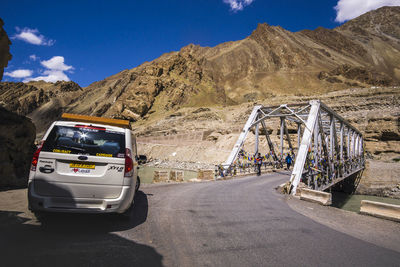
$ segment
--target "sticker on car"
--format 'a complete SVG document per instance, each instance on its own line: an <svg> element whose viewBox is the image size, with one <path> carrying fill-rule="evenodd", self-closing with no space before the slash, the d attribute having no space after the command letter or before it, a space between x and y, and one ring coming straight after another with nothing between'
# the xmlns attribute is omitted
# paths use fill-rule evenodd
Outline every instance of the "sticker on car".
<svg viewBox="0 0 400 267"><path fill-rule="evenodd" d="M122 172L124 168L125 167L120 166L116 166L112 165L108 167L107 171L114 170L116 170L118 172Z"/></svg>
<svg viewBox="0 0 400 267"><path fill-rule="evenodd" d="M108 157L112 157L112 154L98 153L96 153L96 156Z"/></svg>
<svg viewBox="0 0 400 267"><path fill-rule="evenodd" d="M72 167L71 172L83 174L89 174L91 171L91 169L83 169L77 168L73 168Z"/></svg>
<svg viewBox="0 0 400 267"><path fill-rule="evenodd" d="M75 163L70 163L70 168L76 168L91 169L95 169L95 164L91 164Z"/></svg>
<svg viewBox="0 0 400 267"><path fill-rule="evenodd" d="M53 149L52 153L53 152L58 153L70 154L71 152L71 150L59 149Z"/></svg>

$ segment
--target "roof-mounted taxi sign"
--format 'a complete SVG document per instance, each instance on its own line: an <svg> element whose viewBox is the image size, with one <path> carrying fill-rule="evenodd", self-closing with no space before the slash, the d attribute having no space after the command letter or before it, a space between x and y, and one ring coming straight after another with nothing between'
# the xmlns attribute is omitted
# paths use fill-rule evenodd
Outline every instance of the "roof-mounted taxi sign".
<svg viewBox="0 0 400 267"><path fill-rule="evenodd" d="M114 126L125 128L129 128L130 125L128 120L115 119L99 117L92 116L82 115L67 113L63 113L61 117L62 118L66 120L83 122L104 124Z"/></svg>

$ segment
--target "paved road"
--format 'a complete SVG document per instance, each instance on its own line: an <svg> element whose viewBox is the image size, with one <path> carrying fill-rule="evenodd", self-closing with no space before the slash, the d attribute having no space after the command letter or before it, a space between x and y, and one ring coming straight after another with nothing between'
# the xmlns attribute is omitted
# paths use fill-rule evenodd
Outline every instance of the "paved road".
<svg viewBox="0 0 400 267"><path fill-rule="evenodd" d="M21 211L8 211L0 204L0 260L7 265L68 266L74 265L113 266L265 266L400 266L400 253L395 251L372 244L334 230L316 222L290 208L286 202L285 197L276 193L273 188L287 179L286 175L273 174L260 177L251 177L224 181L190 184L149 185L142 188L142 192L137 196L134 220L124 221L114 216L58 215L48 217L41 223L30 220L29 214L25 214ZM17 200L23 197L24 191L9 193Z"/></svg>

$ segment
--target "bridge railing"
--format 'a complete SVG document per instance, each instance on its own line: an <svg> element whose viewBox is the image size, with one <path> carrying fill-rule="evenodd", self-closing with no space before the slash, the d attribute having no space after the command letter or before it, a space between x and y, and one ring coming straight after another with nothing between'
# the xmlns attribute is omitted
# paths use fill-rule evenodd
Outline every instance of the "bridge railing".
<svg viewBox="0 0 400 267"><path fill-rule="evenodd" d="M224 164L215 165L215 176L217 179L226 177L243 175L248 174L254 174L258 172L258 164L253 162L239 162L228 165ZM269 171L283 169L286 167L282 159L277 161L263 161L261 165L261 171Z"/></svg>

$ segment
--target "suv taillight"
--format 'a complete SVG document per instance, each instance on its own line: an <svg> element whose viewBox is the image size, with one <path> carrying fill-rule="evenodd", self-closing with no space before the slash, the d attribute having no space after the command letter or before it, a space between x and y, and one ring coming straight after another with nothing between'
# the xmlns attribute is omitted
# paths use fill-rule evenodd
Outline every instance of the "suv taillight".
<svg viewBox="0 0 400 267"><path fill-rule="evenodd" d="M39 155L43 145L43 140L39 145L37 149L33 155L32 162L31 161L31 166L30 170L32 171L36 171L36 169L38 161Z"/></svg>
<svg viewBox="0 0 400 267"><path fill-rule="evenodd" d="M133 165L132 154L130 149L126 148L125 153L125 171L124 176L127 177L132 177L133 175Z"/></svg>

